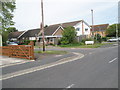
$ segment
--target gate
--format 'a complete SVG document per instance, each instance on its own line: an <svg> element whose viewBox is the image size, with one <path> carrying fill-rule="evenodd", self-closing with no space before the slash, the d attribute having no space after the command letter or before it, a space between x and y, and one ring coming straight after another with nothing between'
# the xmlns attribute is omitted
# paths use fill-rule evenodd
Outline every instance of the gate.
<svg viewBox="0 0 120 90"><path fill-rule="evenodd" d="M7 56L16 58L20 58L32 60L34 59L34 44L35 43L31 42L27 45L13 45L0 47L1 54L0 52L0 54L4 55L2 56Z"/></svg>

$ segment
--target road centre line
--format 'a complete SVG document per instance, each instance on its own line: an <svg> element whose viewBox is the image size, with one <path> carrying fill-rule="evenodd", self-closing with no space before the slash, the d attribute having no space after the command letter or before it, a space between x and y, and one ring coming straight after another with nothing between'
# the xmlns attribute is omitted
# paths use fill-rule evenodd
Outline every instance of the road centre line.
<svg viewBox="0 0 120 90"><path fill-rule="evenodd" d="M118 59L116 58L115 58L112 60L108 62L111 63L116 60Z"/></svg>

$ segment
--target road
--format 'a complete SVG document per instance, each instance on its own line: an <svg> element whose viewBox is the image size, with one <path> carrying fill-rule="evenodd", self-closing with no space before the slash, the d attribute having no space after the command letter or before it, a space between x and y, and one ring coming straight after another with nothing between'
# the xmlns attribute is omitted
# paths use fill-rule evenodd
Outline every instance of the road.
<svg viewBox="0 0 120 90"><path fill-rule="evenodd" d="M82 58L75 61L70 62L59 65L45 69L36 71L34 72L7 79L2 81L3 88L118 88L118 47L114 46L115 47L98 48L94 49L74 49L76 48L68 49L63 49L66 50L73 52L83 53L85 56Z"/></svg>

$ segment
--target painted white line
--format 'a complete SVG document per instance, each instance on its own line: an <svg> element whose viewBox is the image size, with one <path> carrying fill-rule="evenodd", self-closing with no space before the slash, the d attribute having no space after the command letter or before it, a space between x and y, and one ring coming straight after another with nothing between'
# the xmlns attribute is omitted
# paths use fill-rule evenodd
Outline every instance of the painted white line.
<svg viewBox="0 0 120 90"><path fill-rule="evenodd" d="M116 58L115 58L112 60L108 62L111 63L116 60L118 59Z"/></svg>
<svg viewBox="0 0 120 90"><path fill-rule="evenodd" d="M79 59L84 57L84 55L79 53L73 53L79 56L74 56L62 59L53 63L48 64L36 67L24 70L12 73L5 75L2 76L2 78L0 78L0 80L4 80L15 77L20 76L26 74L32 73L33 72L42 70L53 67L59 65L69 62L71 62ZM71 59L72 58L74 59Z"/></svg>
<svg viewBox="0 0 120 90"><path fill-rule="evenodd" d="M67 89L71 88L76 84L71 84L70 86L66 87Z"/></svg>

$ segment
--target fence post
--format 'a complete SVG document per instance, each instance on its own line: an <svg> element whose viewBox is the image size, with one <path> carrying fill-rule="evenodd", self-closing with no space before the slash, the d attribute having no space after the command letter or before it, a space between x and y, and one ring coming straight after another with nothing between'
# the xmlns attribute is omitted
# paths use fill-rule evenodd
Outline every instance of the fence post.
<svg viewBox="0 0 120 90"><path fill-rule="evenodd" d="M30 41L29 45L31 45L31 46L30 50L31 48L30 53L32 55L29 55L33 57L30 59L34 59L34 42L32 41Z"/></svg>

